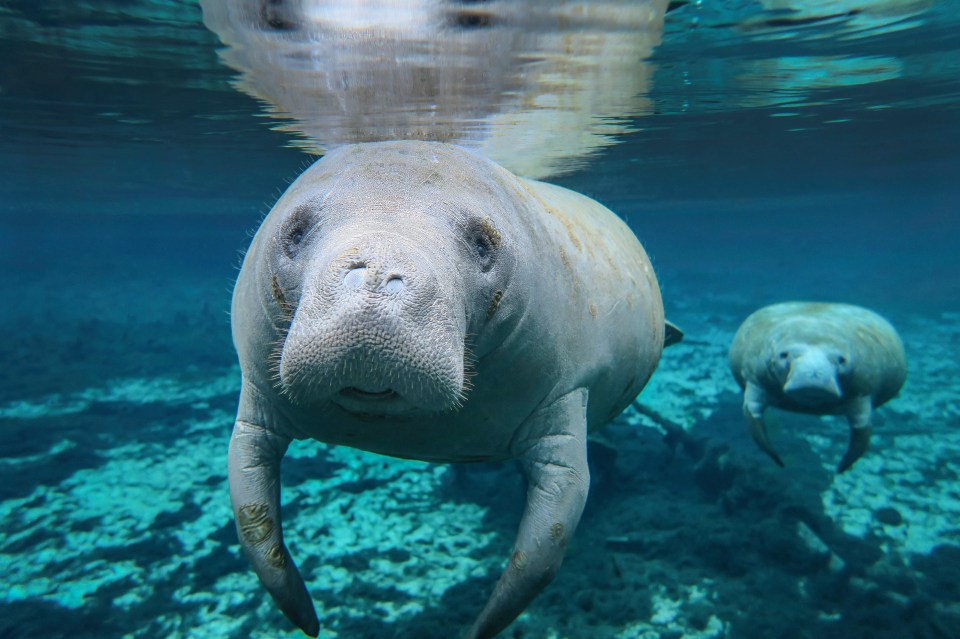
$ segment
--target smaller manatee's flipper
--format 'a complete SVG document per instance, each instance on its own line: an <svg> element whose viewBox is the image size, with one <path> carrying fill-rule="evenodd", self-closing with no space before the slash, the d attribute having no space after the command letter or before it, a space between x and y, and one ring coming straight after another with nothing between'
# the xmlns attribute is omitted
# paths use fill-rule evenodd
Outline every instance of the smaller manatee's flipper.
<svg viewBox="0 0 960 639"><path fill-rule="evenodd" d="M857 428L851 427L850 432L850 440L849 447L838 466L837 473L842 473L849 469L868 449L871 436L871 430L868 425L867 427Z"/></svg>
<svg viewBox="0 0 960 639"><path fill-rule="evenodd" d="M260 425L265 421L256 409L253 391L246 384L241 394L240 409L229 446L228 467L230 495L241 547L264 586L287 617L308 636L315 637L319 634L319 623L310 597L302 578L283 541L280 513L280 462L290 442L288 438L279 436Z"/></svg>
<svg viewBox="0 0 960 639"><path fill-rule="evenodd" d="M870 422L872 411L872 403L869 397L861 396L854 402L848 415L848 419L850 427L850 439L848 448L838 466L837 473L842 473L849 469L868 449L871 436Z"/></svg>
<svg viewBox="0 0 960 639"><path fill-rule="evenodd" d="M664 342L663 346L664 348L678 343L682 341L684 337L683 331L677 326L668 320L664 320L665 327Z"/></svg>
<svg viewBox="0 0 960 639"><path fill-rule="evenodd" d="M782 468L785 464L770 443L763 417L768 402L766 392L758 385L748 382L744 391L743 411L751 434L758 447L774 460Z"/></svg>
<svg viewBox="0 0 960 639"><path fill-rule="evenodd" d="M577 389L537 412L524 426L526 432L539 435L523 451L521 460L528 483L527 500L512 555L485 607L467 635L467 639L490 639L506 628L553 579L562 562L567 544L576 529L585 504L589 487L589 474L586 451L587 437L586 403L587 390Z"/></svg>

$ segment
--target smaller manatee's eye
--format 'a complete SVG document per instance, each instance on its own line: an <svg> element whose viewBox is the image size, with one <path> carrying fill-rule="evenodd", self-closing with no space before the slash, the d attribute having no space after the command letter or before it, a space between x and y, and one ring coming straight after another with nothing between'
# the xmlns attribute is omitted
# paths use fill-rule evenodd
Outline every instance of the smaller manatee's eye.
<svg viewBox="0 0 960 639"><path fill-rule="evenodd" d="M789 353L786 351L781 351L778 355L781 360L785 360L789 358Z"/></svg>
<svg viewBox="0 0 960 639"><path fill-rule="evenodd" d="M841 355L837 357L837 363L842 366L846 365L848 360L845 356Z"/></svg>

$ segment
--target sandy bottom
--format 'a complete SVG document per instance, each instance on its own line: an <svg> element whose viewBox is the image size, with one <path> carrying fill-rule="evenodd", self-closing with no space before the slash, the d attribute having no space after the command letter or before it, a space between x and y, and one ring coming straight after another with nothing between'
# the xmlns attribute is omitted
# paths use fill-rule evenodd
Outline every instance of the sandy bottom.
<svg viewBox="0 0 960 639"><path fill-rule="evenodd" d="M726 366L726 349L741 319L756 306L745 294L709 297L675 284L667 288L671 315L687 332L686 342L669 350L640 401L590 442L591 498L558 578L503 636L534 639L960 637L960 507L960 405L956 400L960 316L948 313L887 313L906 342L911 374L900 396L877 411L873 448L851 471L838 477L833 470L846 445L846 425L838 419L769 412L770 433L788 466L781 470L754 447L742 422L737 388ZM16 284L17 304L2 318L4 334L21 336L1 345L0 435L0 637L160 637L261 638L299 635L274 607L239 553L226 486L226 453L239 382L225 312L234 255L167 269L159 252L129 268L102 263L67 283L39 265ZM468 626L486 599L508 556L522 507L524 487L515 463L456 467L401 461L311 442L293 445L283 467L285 532L317 605L324 637L449 639ZM242 246L230 233L217 246Z"/></svg>

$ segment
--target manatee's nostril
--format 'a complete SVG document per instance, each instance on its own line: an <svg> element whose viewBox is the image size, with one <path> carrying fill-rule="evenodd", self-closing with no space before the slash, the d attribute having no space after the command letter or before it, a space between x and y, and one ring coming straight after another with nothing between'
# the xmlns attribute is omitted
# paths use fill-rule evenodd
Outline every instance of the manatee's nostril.
<svg viewBox="0 0 960 639"><path fill-rule="evenodd" d="M344 285L350 288L357 289L363 286L365 278L366 266L364 265L359 265L348 270L343 280Z"/></svg>
<svg viewBox="0 0 960 639"><path fill-rule="evenodd" d="M401 292L405 286L403 279L399 276L391 276L386 282L384 286L385 291L390 294L395 294Z"/></svg>

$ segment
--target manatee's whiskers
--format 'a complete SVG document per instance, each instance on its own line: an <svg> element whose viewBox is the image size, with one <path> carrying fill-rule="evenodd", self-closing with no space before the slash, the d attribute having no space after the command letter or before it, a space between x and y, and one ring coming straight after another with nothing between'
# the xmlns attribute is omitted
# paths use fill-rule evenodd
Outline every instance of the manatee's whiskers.
<svg viewBox="0 0 960 639"><path fill-rule="evenodd" d="M472 346L472 334L468 334L464 341L463 352L463 380L459 391L457 400L458 404L457 409L462 408L468 398L469 393L474 389L474 379L478 372L477 366L478 360L474 353Z"/></svg>

